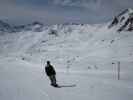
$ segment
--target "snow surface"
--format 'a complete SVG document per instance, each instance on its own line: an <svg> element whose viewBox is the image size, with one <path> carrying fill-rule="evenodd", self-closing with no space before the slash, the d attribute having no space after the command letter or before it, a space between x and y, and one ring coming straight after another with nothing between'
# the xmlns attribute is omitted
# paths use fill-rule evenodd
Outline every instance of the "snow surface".
<svg viewBox="0 0 133 100"><path fill-rule="evenodd" d="M132 32L124 32L118 33L113 29L108 29L106 24L102 25L55 25L44 28L42 32L27 32L23 31L18 33L6 34L0 36L0 100L132 100L133 96L133 66L133 36ZM44 63L49 59L54 66L57 72L57 79L59 84L65 86L61 88L54 88L49 85L49 81L44 72ZM120 80L117 80L117 64L120 60L121 70L121 75ZM68 87L72 85L76 85L76 87ZM54 31L56 33L50 33Z"/></svg>

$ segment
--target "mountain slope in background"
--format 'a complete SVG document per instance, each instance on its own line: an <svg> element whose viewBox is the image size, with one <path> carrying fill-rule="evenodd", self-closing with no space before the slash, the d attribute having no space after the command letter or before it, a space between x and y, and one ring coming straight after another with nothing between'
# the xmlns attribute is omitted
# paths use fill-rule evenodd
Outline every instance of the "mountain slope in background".
<svg viewBox="0 0 133 100"><path fill-rule="evenodd" d="M12 33L24 31L31 31L35 32L33 31L37 32L41 32L44 26L43 23L38 22L36 21L30 24L26 25L22 25L14 26L7 23L1 20L0 21L0 33Z"/></svg>
<svg viewBox="0 0 133 100"><path fill-rule="evenodd" d="M129 9L119 14L119 17L121 21L121 23L113 24L109 27L114 27L110 29L108 29L107 24L99 24L95 25L83 24L66 24L47 26L43 26L43 24L36 22L28 25L12 27L16 31L12 34L5 34L4 36L0 37L0 51L1 55L12 55L19 56L26 55L25 59L26 58L31 61L37 61L37 62L44 57L60 64L64 64L69 60L74 60L75 64L75 66L82 60L82 64L88 62L88 59L98 59L103 60L107 59L111 61L110 59L119 59L117 60L131 58L133 57L132 47L133 41L132 43L133 35L130 31L128 32L123 31L120 35L119 33L118 35L117 28L123 27L121 25L125 24L125 21L129 19L128 12L129 14ZM125 19L121 20L124 15L128 19ZM132 11L131 9L130 12Z"/></svg>
<svg viewBox="0 0 133 100"><path fill-rule="evenodd" d="M109 26L109 28L116 27L117 27L117 31L120 32L124 30L129 31L133 31L133 9L129 8L130 9L127 9L121 12L121 13L114 17L113 21L112 22Z"/></svg>
<svg viewBox="0 0 133 100"><path fill-rule="evenodd" d="M1 19L0 22L0 33L4 32L8 32L9 33L13 31L11 25L8 25L10 24L3 22Z"/></svg>
<svg viewBox="0 0 133 100"><path fill-rule="evenodd" d="M29 62L40 63L40 59L48 60L48 59L55 63L59 66L66 67L68 62L72 63L74 68L78 68L76 66L84 66L79 68L87 68L88 64L88 63L92 65L99 64L103 61L107 63L111 62L110 63L114 60L131 60L133 57L133 43L132 38L133 40L133 34L130 33L132 32L121 32L121 34L120 34L113 30L108 30L105 23L105 25L89 25L85 24L87 25L55 25L47 27L44 27L42 32L24 31L17 33L11 34L7 34L1 37L0 38L0 51L1 55L12 56L16 57L20 59L24 59Z"/></svg>

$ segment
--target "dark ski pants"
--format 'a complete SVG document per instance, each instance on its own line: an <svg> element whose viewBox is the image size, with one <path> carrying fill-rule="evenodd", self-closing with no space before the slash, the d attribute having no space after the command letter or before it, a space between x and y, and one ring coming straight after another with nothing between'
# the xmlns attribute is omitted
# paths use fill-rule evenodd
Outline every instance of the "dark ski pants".
<svg viewBox="0 0 133 100"><path fill-rule="evenodd" d="M57 85L56 82L56 76L55 75L51 75L50 77L49 75L50 82L51 80L51 85Z"/></svg>

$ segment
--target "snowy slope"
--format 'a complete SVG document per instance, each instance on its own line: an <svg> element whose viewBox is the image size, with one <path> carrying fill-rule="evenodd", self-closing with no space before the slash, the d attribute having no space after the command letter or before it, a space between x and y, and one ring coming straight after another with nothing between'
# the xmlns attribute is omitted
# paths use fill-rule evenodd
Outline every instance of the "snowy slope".
<svg viewBox="0 0 133 100"><path fill-rule="evenodd" d="M94 73L91 73L91 71L87 73L76 73L78 74L73 73L69 73L57 72L57 79L59 84L66 86L67 87L58 88L54 88L49 85L49 81L48 79L42 71L42 68L38 65L27 63L21 60L12 60L11 58L7 58L9 59L0 60L0 99L3 100L83 100L111 100L115 100L113 99L122 100L132 100L133 96L133 85L132 87L133 82L125 75L124 74L122 75L127 77L122 77L122 79L118 81L116 79L114 74L107 73L95 71ZM68 87L74 84L76 84L76 87Z"/></svg>
<svg viewBox="0 0 133 100"><path fill-rule="evenodd" d="M117 32L115 28L108 29L107 24L102 24L92 25L86 24L84 25L65 24L61 25L57 25L47 26L43 27L41 31L33 31L33 30L17 32L10 34L2 34L0 37L0 99L3 100L82 100L113 100L115 99L120 100L132 100L133 96L133 77L132 79L133 71L132 62L133 56L133 36L132 32L121 31L121 33ZM49 59L54 66L57 72L57 79L59 84L67 86L60 89L56 89L49 86L49 82L47 77L42 73L44 65L43 64ZM117 81L117 62L120 61L121 67L121 80ZM68 87L76 83L76 87ZM38 24L34 26L38 28Z"/></svg>
<svg viewBox="0 0 133 100"><path fill-rule="evenodd" d="M87 62L89 62L93 64L90 60L91 59L95 60L96 59L100 60L101 62L105 60L105 59L111 62L114 59L118 60L123 59L128 59L126 58L132 59L132 53L133 41L132 43L133 34L130 33L132 32L124 32L118 33L114 30L108 30L105 23L105 25L89 25L85 24L87 25L55 25L48 27L44 27L43 31L41 32L35 32L31 31L25 32L25 31L17 33L11 34L7 34L1 37L0 42L0 47L1 55L13 55L19 57L20 55L20 59L24 57L29 60L40 63L40 60L44 59L44 61L48 59L58 64L58 66L64 66L65 68L64 64L67 65L67 61L68 63L70 59L72 64L73 61L74 66L76 66L82 63L81 67L85 62L88 67Z"/></svg>
<svg viewBox="0 0 133 100"><path fill-rule="evenodd" d="M12 34L8 34L1 37L0 42L1 46L0 50L2 54L6 54L8 53L10 54L11 52L28 54L30 56L38 56L39 58L40 59L47 56L46 60L47 59L55 60L54 59L56 58L61 59L59 58L65 57L66 61L69 57L69 59L76 59L76 58L81 60L80 57L85 59L87 58L85 57L99 57L106 58L110 59L115 57L119 58L120 57L132 57L132 39L133 35L129 32L121 32L121 34L118 33L114 30L108 30L108 28L104 25L58 25L54 25L49 27L44 27L43 31L41 32L34 32L30 31L26 32L25 31L17 33ZM53 57L49 58L49 55L53 55Z"/></svg>

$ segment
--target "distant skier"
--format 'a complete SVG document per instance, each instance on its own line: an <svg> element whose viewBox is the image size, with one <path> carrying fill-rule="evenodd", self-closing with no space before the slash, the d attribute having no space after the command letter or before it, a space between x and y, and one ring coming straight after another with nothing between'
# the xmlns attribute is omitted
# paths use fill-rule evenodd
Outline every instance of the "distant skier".
<svg viewBox="0 0 133 100"><path fill-rule="evenodd" d="M50 61L47 61L47 63L45 67L45 71L47 76L48 76L51 82L51 85L55 87L58 87L58 84L56 82L56 73L54 68L50 63Z"/></svg>

